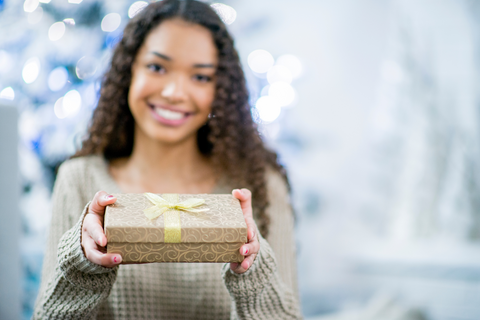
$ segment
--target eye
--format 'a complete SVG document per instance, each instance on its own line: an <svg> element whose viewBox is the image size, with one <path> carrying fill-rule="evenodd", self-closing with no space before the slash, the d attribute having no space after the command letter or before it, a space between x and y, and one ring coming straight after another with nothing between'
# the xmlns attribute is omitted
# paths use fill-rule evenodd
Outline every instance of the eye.
<svg viewBox="0 0 480 320"><path fill-rule="evenodd" d="M147 67L149 70L157 73L164 74L166 70L165 69L162 65L158 64L151 64L147 65Z"/></svg>
<svg viewBox="0 0 480 320"><path fill-rule="evenodd" d="M198 74L193 76L194 80L196 80L196 81L204 83L212 81L212 77L204 75Z"/></svg>

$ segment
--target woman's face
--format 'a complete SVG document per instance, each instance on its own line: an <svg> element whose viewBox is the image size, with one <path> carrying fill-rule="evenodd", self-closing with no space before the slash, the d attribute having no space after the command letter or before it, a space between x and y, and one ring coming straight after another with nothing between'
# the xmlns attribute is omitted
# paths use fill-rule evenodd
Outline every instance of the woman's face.
<svg viewBox="0 0 480 320"><path fill-rule="evenodd" d="M182 143L190 139L196 139L196 134L199 128L207 121L215 94L215 75L218 58L217 51L210 32L205 28L199 25L189 23L179 19L166 20L149 33L139 50L132 67L132 78L128 96L129 106L135 120L136 126L137 138L147 138L170 144Z"/></svg>

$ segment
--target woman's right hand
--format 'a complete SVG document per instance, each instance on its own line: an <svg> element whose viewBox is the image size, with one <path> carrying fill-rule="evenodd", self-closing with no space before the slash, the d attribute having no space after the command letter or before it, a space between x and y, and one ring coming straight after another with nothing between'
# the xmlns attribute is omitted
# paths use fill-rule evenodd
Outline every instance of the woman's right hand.
<svg viewBox="0 0 480 320"><path fill-rule="evenodd" d="M89 206L88 211L84 219L82 229L82 239L81 243L85 255L88 260L94 263L102 266L111 268L121 263L122 259L121 254L112 254L106 253L107 238L106 238L103 227L104 221L105 207L116 202L116 198L103 191L98 191Z"/></svg>

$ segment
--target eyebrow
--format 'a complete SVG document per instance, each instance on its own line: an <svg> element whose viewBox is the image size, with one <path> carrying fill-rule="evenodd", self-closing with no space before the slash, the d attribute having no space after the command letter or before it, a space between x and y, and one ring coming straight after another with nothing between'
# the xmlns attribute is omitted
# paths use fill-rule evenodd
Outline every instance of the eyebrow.
<svg viewBox="0 0 480 320"><path fill-rule="evenodd" d="M201 63L197 64L194 64L193 67L196 68L215 68L217 67L213 64L207 63ZM168 61L172 61L172 58L168 56L158 52L154 51L150 52L156 56Z"/></svg>
<svg viewBox="0 0 480 320"><path fill-rule="evenodd" d="M194 64L193 67L196 68L215 68L217 67L213 64Z"/></svg>
<svg viewBox="0 0 480 320"><path fill-rule="evenodd" d="M152 51L151 53L155 55L168 61L169 61L173 60L168 56L165 55L158 52Z"/></svg>

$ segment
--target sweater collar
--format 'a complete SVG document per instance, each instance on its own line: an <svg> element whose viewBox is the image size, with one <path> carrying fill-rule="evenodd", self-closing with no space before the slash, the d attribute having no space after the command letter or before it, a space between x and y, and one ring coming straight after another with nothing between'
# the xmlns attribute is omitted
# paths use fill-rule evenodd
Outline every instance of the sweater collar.
<svg viewBox="0 0 480 320"><path fill-rule="evenodd" d="M95 161L98 162L98 167L100 170L95 174L98 174L102 180L107 182L109 188L107 192L114 193L123 193L121 189L115 180L111 175L109 171L109 165L108 161L104 157L99 155L95 155ZM225 179L221 178L217 183L213 189L211 193L214 194L225 194L230 193L234 189L229 186Z"/></svg>

